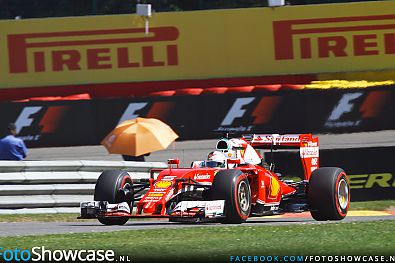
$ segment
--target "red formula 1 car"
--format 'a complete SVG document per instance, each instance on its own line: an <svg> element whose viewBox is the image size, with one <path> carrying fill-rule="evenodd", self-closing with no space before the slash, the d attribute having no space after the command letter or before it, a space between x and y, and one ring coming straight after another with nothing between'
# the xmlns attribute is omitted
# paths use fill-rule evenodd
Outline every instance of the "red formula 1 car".
<svg viewBox="0 0 395 263"><path fill-rule="evenodd" d="M342 220L348 212L350 201L350 189L348 179L342 168L330 167L319 168L319 146L318 139L310 134L291 134L287 135L267 134L254 134L232 139L226 138L219 140L216 146L216 151L226 156L225 162L219 167L217 162L208 161L194 162L192 168L179 168L179 160L173 159L169 161L169 168L161 170L152 170L150 179L133 180L126 171L106 171L101 174L96 184L94 196L94 201L81 203L81 219L96 218L102 223L108 225L125 224L129 218L142 217L167 217L171 221L218 221L228 223L242 223L249 217L309 211L315 220ZM268 164L264 162L257 149L279 149L290 148L299 149L304 173L301 181L282 180L279 174L274 173L274 163ZM159 172L155 180L153 176ZM135 203L136 208L132 210Z"/></svg>

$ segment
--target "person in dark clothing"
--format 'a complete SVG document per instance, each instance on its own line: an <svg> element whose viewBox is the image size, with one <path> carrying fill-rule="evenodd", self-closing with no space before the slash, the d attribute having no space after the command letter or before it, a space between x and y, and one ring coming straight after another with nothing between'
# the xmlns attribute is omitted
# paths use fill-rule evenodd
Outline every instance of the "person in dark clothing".
<svg viewBox="0 0 395 263"><path fill-rule="evenodd" d="M144 155L138 156L122 155L124 161L137 161L144 162L145 160Z"/></svg>
<svg viewBox="0 0 395 263"><path fill-rule="evenodd" d="M16 126L14 123L10 123L7 127L7 135L3 138L0 141L0 160L23 160L27 155L27 149L24 143L21 139L15 137L16 133Z"/></svg>
<svg viewBox="0 0 395 263"><path fill-rule="evenodd" d="M149 156L151 154L149 153L146 154L138 156L122 155L123 160L126 161L134 161L145 162L145 156Z"/></svg>

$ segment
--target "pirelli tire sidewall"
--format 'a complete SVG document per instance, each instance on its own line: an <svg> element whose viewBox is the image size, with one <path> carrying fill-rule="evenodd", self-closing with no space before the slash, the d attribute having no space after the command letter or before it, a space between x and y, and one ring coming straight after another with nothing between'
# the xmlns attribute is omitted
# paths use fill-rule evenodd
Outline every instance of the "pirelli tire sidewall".
<svg viewBox="0 0 395 263"><path fill-rule="evenodd" d="M222 221L225 223L241 223L247 220L251 210L251 191L248 179L246 175L239 170L233 169L231 170L223 170L218 172L215 176L213 181L212 190L212 200L225 200L225 212L226 218ZM240 189L244 190L242 195L245 197L244 200L240 200Z"/></svg>
<svg viewBox="0 0 395 263"><path fill-rule="evenodd" d="M96 201L107 201L112 204L116 203L127 202L131 210L133 207L133 203L129 201L123 199L118 190L121 189L127 184L133 184L130 175L126 171L116 170L110 170L108 171L104 171L99 177L97 181L95 186L94 199ZM107 218L103 217L98 219L102 224L109 225L120 225L125 224L128 220L128 218Z"/></svg>
<svg viewBox="0 0 395 263"><path fill-rule="evenodd" d="M307 193L310 212L313 218L320 221L327 220L342 220L347 215L350 203L350 190L348 177L347 177L345 172L341 168L333 167L325 167L317 169L313 172L309 181L308 193ZM339 187L340 183L347 192L347 197L345 201L344 198L342 206L339 201Z"/></svg>

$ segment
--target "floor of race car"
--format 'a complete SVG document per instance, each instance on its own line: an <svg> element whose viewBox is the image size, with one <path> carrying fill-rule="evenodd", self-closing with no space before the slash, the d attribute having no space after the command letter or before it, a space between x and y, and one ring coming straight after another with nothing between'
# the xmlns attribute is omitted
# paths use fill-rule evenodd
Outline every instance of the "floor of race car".
<svg viewBox="0 0 395 263"><path fill-rule="evenodd" d="M170 222L166 219L134 219L122 226L102 226L97 220L76 222L59 222L39 223L35 222L17 223L0 223L0 236L15 236L38 235L70 233L99 232L106 232L126 230L151 229L190 227L202 227L213 226L217 227L226 226L231 226L236 227L240 225L233 225L214 223L197 223L199 224L174 223ZM337 221L331 221L319 222L312 219L309 212L297 214L289 214L266 217L249 218L246 223L240 224L243 226L255 226L278 225L307 224L317 224L339 222ZM352 222L382 220L395 220L395 211L350 211L348 216L340 222Z"/></svg>

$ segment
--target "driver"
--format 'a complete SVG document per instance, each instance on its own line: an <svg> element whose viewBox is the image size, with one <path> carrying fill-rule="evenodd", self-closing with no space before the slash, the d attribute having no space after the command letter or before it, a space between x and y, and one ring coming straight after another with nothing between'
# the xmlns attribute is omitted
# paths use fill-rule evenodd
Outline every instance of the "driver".
<svg viewBox="0 0 395 263"><path fill-rule="evenodd" d="M223 153L219 151L213 151L208 154L206 162L205 161L206 167L213 167L211 168L217 167L224 168L225 166L226 157L225 157L224 153Z"/></svg>

